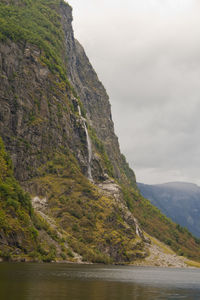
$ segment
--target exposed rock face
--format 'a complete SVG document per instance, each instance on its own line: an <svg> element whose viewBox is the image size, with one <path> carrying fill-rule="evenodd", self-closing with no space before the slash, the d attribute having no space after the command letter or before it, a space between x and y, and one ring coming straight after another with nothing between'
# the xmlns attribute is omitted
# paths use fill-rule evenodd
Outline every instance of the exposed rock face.
<svg viewBox="0 0 200 300"><path fill-rule="evenodd" d="M0 134L3 138L7 148L11 154L15 169L16 177L22 182L26 181L37 174L36 169L39 165L45 161L47 156L52 148L52 141L55 150L61 147L70 147L77 158L85 175L87 171L87 137L85 133L84 126L74 115L70 114L66 103L74 100L70 91L65 91L59 83L59 79L49 71L48 67L41 62L42 51L36 46L23 42L19 43L7 42L0 45L0 70L1 74L0 91L1 110L0 115ZM73 30L71 24L72 18L71 11L71 7L65 4L60 6L60 10L65 36L65 47L62 52L67 55L67 69L69 78L75 88L80 99L84 106L89 124L95 129L97 136L103 143L109 158L114 168L114 177L124 182L130 182L135 185L135 177L133 172L128 167L128 173L123 169L128 166L123 160L119 148L118 140L114 133L114 128L111 115L110 105L107 94L91 65L81 45L74 39ZM103 169L97 158L94 162L95 173L100 177L103 177Z"/></svg>
<svg viewBox="0 0 200 300"><path fill-rule="evenodd" d="M71 24L72 20L72 14L71 7L64 2L55 0L53 8L60 14L61 25L64 35L64 39L60 49L62 64L67 70L67 74L73 89L67 82L60 69L52 70L52 65L48 61L44 49L27 41L20 40L16 42L8 39L0 43L0 134L13 161L15 175L21 184L32 196L32 204L34 209L52 229L57 231L58 238L67 239L71 245L73 253L80 251L85 260L103 261L107 259L118 261L128 261L147 255L143 250L143 239L139 235L136 239L136 225L133 217L126 204L120 187L115 181L130 185L135 185L135 177L120 152L118 140L115 135L108 96L91 65L81 45L75 40ZM23 1L15 1L11 6L18 5L19 9L26 9ZM41 235L50 242L48 232ZM59 246L53 242L55 247L61 251ZM90 248L94 248L94 252L90 253ZM97 198L99 203L94 204ZM41 5L39 0L36 5ZM80 239L82 244L78 244Z"/></svg>
<svg viewBox="0 0 200 300"><path fill-rule="evenodd" d="M0 122L0 134L4 139L6 146L10 153L15 167L15 176L22 182L26 181L37 174L36 168L48 159L48 155L52 155L52 150L57 151L61 146L71 148L79 160L82 164L83 172L87 167L87 148L86 137L84 127L75 116L71 115L67 110L67 97L71 97L59 85L59 80L40 62L41 51L35 46L26 43L16 44L12 42L8 42L5 44L0 44L0 50L1 54L0 59L1 80L0 85L0 99L1 103Z"/></svg>
<svg viewBox="0 0 200 300"><path fill-rule="evenodd" d="M65 33L66 39L65 39L68 62L68 66L67 70L69 78L76 90L86 110L88 119L90 124L95 130L99 139L104 143L105 148L114 168L114 174L117 179L124 180L126 181L122 173L124 168L124 162L121 156L118 140L114 132L114 125L112 120L111 109L109 98L104 87L98 78L96 73L93 68L88 59L83 48L78 41L74 39L73 30L71 24L72 19L70 16L71 12L68 8L61 7L62 21ZM130 172L129 176L132 183L135 182L135 174L129 170Z"/></svg>

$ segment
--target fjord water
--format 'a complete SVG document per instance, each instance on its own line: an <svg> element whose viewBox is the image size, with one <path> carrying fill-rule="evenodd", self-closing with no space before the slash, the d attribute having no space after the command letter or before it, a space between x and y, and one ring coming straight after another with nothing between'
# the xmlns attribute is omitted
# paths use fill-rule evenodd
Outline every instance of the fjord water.
<svg viewBox="0 0 200 300"><path fill-rule="evenodd" d="M196 269L177 269L120 266L84 265L54 264L17 264L2 263L0 266L0 300L15 300L103 300L110 300L157 299L200 299L200 270Z"/></svg>

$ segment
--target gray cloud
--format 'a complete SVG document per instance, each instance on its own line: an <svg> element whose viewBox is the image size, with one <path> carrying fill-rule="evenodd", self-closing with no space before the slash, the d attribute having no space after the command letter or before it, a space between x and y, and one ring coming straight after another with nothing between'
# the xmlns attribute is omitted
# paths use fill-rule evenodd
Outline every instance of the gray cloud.
<svg viewBox="0 0 200 300"><path fill-rule="evenodd" d="M200 183L199 175L200 157L200 143L199 139L200 125L200 25L199 13L200 3L196 0L133 0L117 1L111 0L107 1L93 0L71 0L70 4L74 7L74 19L75 34L85 48L90 59L106 88L108 92L112 106L112 111L116 132L119 137L122 152L124 152L139 181L147 183L157 183L175 180L183 180Z"/></svg>

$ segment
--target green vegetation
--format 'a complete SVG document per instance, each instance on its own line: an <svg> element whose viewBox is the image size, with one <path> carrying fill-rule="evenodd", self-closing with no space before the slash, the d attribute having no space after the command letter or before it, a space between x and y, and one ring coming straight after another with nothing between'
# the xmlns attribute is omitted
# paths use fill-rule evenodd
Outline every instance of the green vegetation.
<svg viewBox="0 0 200 300"><path fill-rule="evenodd" d="M61 17L58 15L60 3L65 4L63 0L22 0L15 2L11 1L9 5L0 2L0 39L3 41L10 39L16 42L20 41L28 42L37 46L41 49L43 54L41 57L42 62L48 66L52 73L59 75L62 80L69 86L66 74L66 64L63 64L64 52L63 46L64 42L64 35L61 24Z"/></svg>
<svg viewBox="0 0 200 300"><path fill-rule="evenodd" d="M32 207L29 194L24 192L14 177L13 173L11 160L4 147L2 139L0 137L0 238L1 236L0 245L0 257L2 257L6 260L14 260L18 258L28 257L38 261L48 262L57 259L63 260L64 259L70 259L71 255L66 254L64 253L70 250L64 246L62 253L57 251L53 243L56 240L57 247L61 248L62 240L58 238L57 234L41 216L35 214ZM49 238L47 236L51 238L51 243L48 243ZM43 236L39 236L41 232Z"/></svg>
<svg viewBox="0 0 200 300"><path fill-rule="evenodd" d="M68 149L64 151L54 153L53 158L39 168L40 176L32 180L32 184L39 185L46 193L52 217L56 220L58 226L62 228L66 234L66 240L68 244L73 250L81 255L85 261L107 263L118 262L131 262L137 257L144 257L143 244L140 238L136 237L134 227L127 230L127 226L121 215L120 209L116 204L114 199L99 192L99 190L84 177L76 160Z"/></svg>
<svg viewBox="0 0 200 300"><path fill-rule="evenodd" d="M32 83L31 68L27 70L26 79L28 93L23 96L32 104L32 108L24 106L23 123L33 133L42 139L37 138L43 146L31 145L31 138L17 136L13 138L29 157L27 168L31 179L26 184L33 184L41 194L36 196L47 197L48 201L48 212L62 234L58 234L57 230L44 218L33 211L29 195L23 191L19 184L14 178L11 161L4 148L2 140L0 138L0 234L3 241L0 245L0 255L9 260L16 255L26 255L35 259L47 262L58 259L63 260L68 259L74 260L74 252L80 253L85 261L108 263L129 263L138 258L143 259L146 255L143 242L135 233L134 222L130 225L126 223L125 212L114 197L110 196L91 183L82 173L79 165L73 154L77 149L82 150L81 137L76 127L78 118L70 98L71 93L76 94L68 82L66 74L67 60L65 56L65 47L64 34L59 13L60 2L65 5L63 0L26 0L10 1L0 2L0 39L3 43L7 43L11 40L19 44L25 52L28 44L36 45L40 49L41 53L37 63L41 66L47 66L50 71L46 80L42 86L37 85L36 89L32 90ZM169 220L146 200L142 198L136 188L134 175L127 163L124 156L122 156L121 172L127 185L122 186L122 192L128 208L138 219L142 227L146 232L167 244L179 254L198 260L200 256L199 240L195 239L186 229L180 227ZM89 126L88 131L97 155L110 177L114 177L113 166L108 157L103 144L98 138L94 130ZM16 93L13 98L13 105L16 110L24 101ZM87 116L83 106L79 100L82 116ZM14 71L11 77L13 81L17 78L18 74ZM40 92L36 94L37 87ZM73 150L68 149L68 145ZM34 164L30 165L34 159ZM52 142L56 144L52 146Z"/></svg>
<svg viewBox="0 0 200 300"><path fill-rule="evenodd" d="M125 156L122 154L121 153L122 165L120 172L121 170L121 172L124 176L123 181L130 186L137 190L136 180L135 175L133 171L129 166L129 165L126 160Z"/></svg>
<svg viewBox="0 0 200 300"><path fill-rule="evenodd" d="M103 164L106 169L108 174L110 177L114 177L113 171L113 167L111 162L110 161L106 152L103 144L98 138L94 129L93 129L90 125L88 129L90 137L94 146L95 146L97 151L102 159Z"/></svg>
<svg viewBox="0 0 200 300"><path fill-rule="evenodd" d="M20 207L26 210L31 216L32 212L32 211L30 199L29 195L23 191L18 183L14 178L12 168L12 164L11 160L5 150L2 139L0 137L0 198L4 207L11 208L11 207L16 211Z"/></svg>
<svg viewBox="0 0 200 300"><path fill-rule="evenodd" d="M192 236L192 235L187 229L180 226L176 224L164 215L155 207L147 200L140 195L138 191L125 187L123 189L124 198L126 201L129 208L137 218L143 229L150 235L155 237L169 246L179 255L188 257L190 259L200 261L200 251L199 240Z"/></svg>
<svg viewBox="0 0 200 300"><path fill-rule="evenodd" d="M2 139L0 137L0 232L1 234L7 242L7 246L2 247L2 243L0 246L1 256L10 257L12 251L12 247L16 246L20 248L20 250L30 250L34 248L35 242L37 235L37 231L33 226L31 220L33 213L30 198L28 194L23 191L19 184L15 179L13 175L12 166L11 160L5 150Z"/></svg>

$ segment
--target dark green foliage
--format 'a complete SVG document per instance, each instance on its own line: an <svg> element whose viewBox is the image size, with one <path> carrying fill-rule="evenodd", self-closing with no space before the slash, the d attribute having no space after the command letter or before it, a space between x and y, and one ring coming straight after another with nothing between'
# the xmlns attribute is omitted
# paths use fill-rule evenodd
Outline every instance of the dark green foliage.
<svg viewBox="0 0 200 300"><path fill-rule="evenodd" d="M60 16L57 12L59 11L60 2L64 2L57 0L50 1L44 0L31 0L27 1L20 1L21 5L7 5L0 2L0 39L3 40L10 39L14 41L23 41L31 43L38 46L43 52L43 54L41 58L43 63L45 63L53 73L56 73L69 85L66 74L65 67L63 64L63 48L64 34L62 29Z"/></svg>
<svg viewBox="0 0 200 300"><path fill-rule="evenodd" d="M18 208L21 203L21 206L28 210L29 213L31 214L32 211L30 198L28 194L23 191L19 185L15 180L15 179L11 177L12 178L6 178L5 181L0 183L0 194L1 200L5 201L5 204L9 206L14 206L16 210Z"/></svg>
<svg viewBox="0 0 200 300"><path fill-rule="evenodd" d="M14 206L16 210L20 204L23 208L27 209L30 215L32 211L31 207L31 203L29 195L23 191L18 182L15 180L13 175L11 161L5 150L2 140L1 138L0 141L0 179L1 177L0 184L0 199L7 205ZM18 203L19 205L16 204Z"/></svg>
<svg viewBox="0 0 200 300"><path fill-rule="evenodd" d="M20 237L19 241L17 243L21 249L27 250L30 249L32 250L36 244L38 235L37 231L34 226L31 219L33 216L33 212L29 195L23 191L19 184L14 177L10 158L9 157L5 150L2 139L0 137L0 229L1 235L5 236L8 240L9 248L5 248L2 243L0 246L0 250L2 250L2 253L8 253L11 258L12 247L16 247L15 243L12 238L14 236L16 240ZM1 255L6 258L4 254Z"/></svg>
<svg viewBox="0 0 200 300"><path fill-rule="evenodd" d="M48 254L43 256L42 257L43 262L51 262L55 260L56 256L56 249L54 245L51 245L50 248L50 250Z"/></svg>
<svg viewBox="0 0 200 300"><path fill-rule="evenodd" d="M54 246L52 245L45 245L45 249L41 244L41 241L39 237L39 231L45 231L47 235L59 244L61 243L61 240L58 236L56 231L51 228L45 220L33 213L30 197L27 193L24 192L14 177L10 158L9 157L5 150L2 139L0 137L0 239L2 235L7 240L8 246L6 246L0 241L0 256L5 260L12 260L17 247L21 256L27 255L32 258L41 261L49 262L54 260L58 255ZM61 257L64 259L64 252Z"/></svg>

